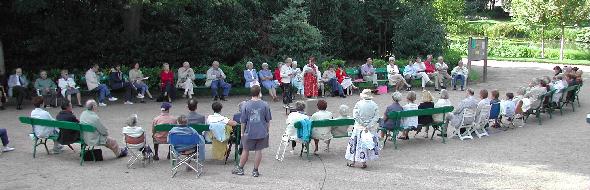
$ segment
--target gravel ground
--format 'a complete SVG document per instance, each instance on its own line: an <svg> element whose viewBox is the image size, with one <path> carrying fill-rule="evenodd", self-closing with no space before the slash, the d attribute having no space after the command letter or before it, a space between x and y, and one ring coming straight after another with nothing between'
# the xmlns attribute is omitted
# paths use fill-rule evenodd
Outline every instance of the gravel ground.
<svg viewBox="0 0 590 190"><path fill-rule="evenodd" d="M48 155L41 149L36 159L32 158L31 142L27 135L31 127L19 124L16 116L29 115L32 108L28 106L22 111L17 111L12 107L0 113L0 128L8 128L11 144L18 150L0 155L0 189L162 189L198 188L223 189L357 189L559 189L590 189L590 155L588 147L590 128L584 119L589 110L590 99L584 96L588 89L587 84L582 90L581 108L576 107L575 113L568 107L563 116L557 114L550 120L543 114L543 125L538 125L534 118L525 127L506 131L492 131L491 137L462 141L455 138L442 145L440 137L428 141L420 136L399 143L399 149L395 150L392 143L386 144L380 159L369 163L368 169L349 168L345 166L344 155L347 139L333 139L331 152L322 152L310 162L288 153L283 163L275 161L274 156L284 129L286 117L280 103L272 103L273 117L270 134L271 147L263 152L264 158L260 169L261 177L255 178L248 175L253 166L251 161L245 166L246 176L233 176L230 172L234 165L208 159L205 163L205 173L199 180L192 174L180 171L175 178L170 178L170 163L163 159L143 168L127 169L125 165L127 159L116 159L108 149L102 148L105 162L87 162L81 167L76 153L68 149L60 155ZM518 87L527 84L530 79L537 76L550 75L552 65L544 64L499 62L489 61L488 82L469 85L475 89L500 89L502 96L508 91L515 92ZM123 144L123 137L120 133L126 116L136 112L144 129L149 129L152 118L158 114L159 103L136 104L129 106L116 103L98 111L113 137ZM327 98L329 111L336 113L338 105L345 104L352 107L358 99L357 95L346 98ZM222 112L228 116L236 112L238 103L247 97L231 97ZM201 97L198 112L211 114L211 100ZM390 95L375 96L382 113L391 102ZM174 103L172 115L185 114L186 107L183 100ZM456 106L464 96L463 91L451 91L451 100ZM474 67L481 72L481 63L475 62ZM50 108L51 113L55 116L59 110ZM78 116L82 109L76 108L75 112ZM581 68L590 71L588 67ZM165 155L163 149L160 154Z"/></svg>

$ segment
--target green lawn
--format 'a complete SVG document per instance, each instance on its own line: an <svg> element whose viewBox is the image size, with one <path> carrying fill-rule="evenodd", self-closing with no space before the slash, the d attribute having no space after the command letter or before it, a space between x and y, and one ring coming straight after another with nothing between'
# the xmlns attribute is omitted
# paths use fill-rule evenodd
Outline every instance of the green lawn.
<svg viewBox="0 0 590 190"><path fill-rule="evenodd" d="M562 60L547 59L535 58L507 58L493 57L489 57L490 60L506 61L523 62L533 62L544 63L555 64L574 65L590 65L590 60L566 60L568 59Z"/></svg>

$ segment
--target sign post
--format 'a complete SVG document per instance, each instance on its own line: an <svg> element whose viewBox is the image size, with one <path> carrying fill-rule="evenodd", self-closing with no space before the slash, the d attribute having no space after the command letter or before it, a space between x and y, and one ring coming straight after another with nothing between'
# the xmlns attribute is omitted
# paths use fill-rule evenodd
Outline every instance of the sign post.
<svg viewBox="0 0 590 190"><path fill-rule="evenodd" d="M477 39L470 37L468 43L468 61L467 65L470 70L471 68L471 61L478 61L482 60L484 61L483 72L483 82L486 82L487 78L487 74L488 46L488 37L486 37L482 39Z"/></svg>

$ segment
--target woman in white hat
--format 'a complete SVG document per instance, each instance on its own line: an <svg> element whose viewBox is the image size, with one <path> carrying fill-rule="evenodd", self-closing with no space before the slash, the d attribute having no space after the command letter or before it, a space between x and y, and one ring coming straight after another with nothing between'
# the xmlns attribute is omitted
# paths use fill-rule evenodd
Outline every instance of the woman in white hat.
<svg viewBox="0 0 590 190"><path fill-rule="evenodd" d="M348 160L352 161L352 163L347 163L347 166L354 167L356 162L361 162L361 168L366 168L367 166L366 161L374 160L378 159L379 151L378 139L376 135L377 130L376 125L379 118L378 110L378 105L372 100L371 89L366 89L361 92L360 96L361 100L356 103L353 110L353 118L355 119L355 123L352 134L347 147L347 151L345 157Z"/></svg>

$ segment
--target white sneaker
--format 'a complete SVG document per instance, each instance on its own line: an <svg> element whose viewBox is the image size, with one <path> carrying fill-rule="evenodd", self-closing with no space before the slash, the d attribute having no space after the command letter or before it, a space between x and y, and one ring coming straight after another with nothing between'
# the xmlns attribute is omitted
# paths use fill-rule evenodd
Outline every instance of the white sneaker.
<svg viewBox="0 0 590 190"><path fill-rule="evenodd" d="M110 100L108 101L117 101L118 99L114 97L112 97L108 99Z"/></svg>
<svg viewBox="0 0 590 190"><path fill-rule="evenodd" d="M139 94L137 96L138 99L142 99L146 97L143 96L145 95Z"/></svg>
<svg viewBox="0 0 590 190"><path fill-rule="evenodd" d="M133 103L134 102L127 101L123 103L126 105L132 105Z"/></svg>
<svg viewBox="0 0 590 190"><path fill-rule="evenodd" d="M297 155L298 152L297 152L293 150L292 150L289 152L293 155Z"/></svg>
<svg viewBox="0 0 590 190"><path fill-rule="evenodd" d="M1 151L3 152L7 152L15 150L16 149L8 146L6 146L2 148Z"/></svg>
<svg viewBox="0 0 590 190"><path fill-rule="evenodd" d="M104 103L99 103L99 106L104 107L106 107L108 105Z"/></svg>

